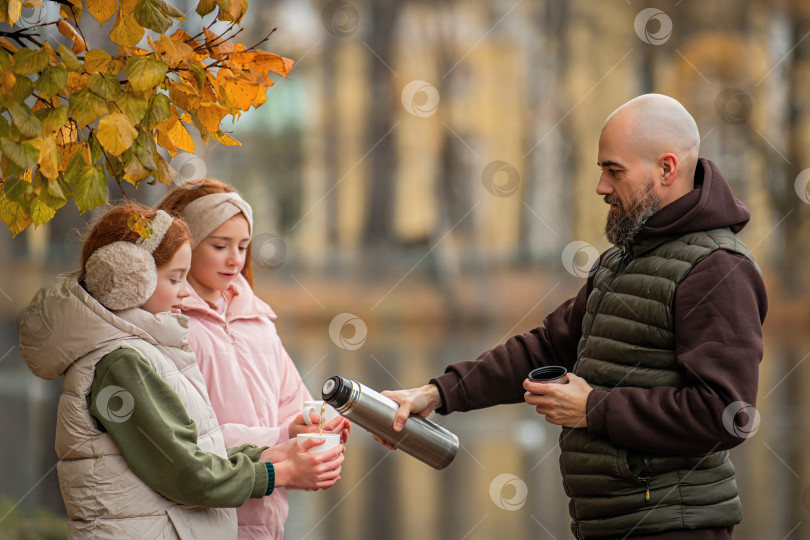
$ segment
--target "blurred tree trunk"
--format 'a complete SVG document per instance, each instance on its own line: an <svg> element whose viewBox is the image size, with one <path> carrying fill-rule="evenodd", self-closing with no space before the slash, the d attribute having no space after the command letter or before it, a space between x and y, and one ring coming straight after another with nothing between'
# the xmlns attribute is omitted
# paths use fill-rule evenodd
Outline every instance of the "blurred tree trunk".
<svg viewBox="0 0 810 540"><path fill-rule="evenodd" d="M392 128L399 97L392 94L391 74L388 67L379 61L370 62L370 75L369 80L371 88L368 119L369 123L367 147L371 152L368 156L371 182L369 187L368 218L366 223L364 244L373 248L381 247L393 240L393 203L396 168L396 156L393 133L388 133ZM393 57L397 36L395 30L402 7L401 2L378 2L372 0L366 4L367 9L369 34L366 44L374 53L386 62L390 62Z"/></svg>

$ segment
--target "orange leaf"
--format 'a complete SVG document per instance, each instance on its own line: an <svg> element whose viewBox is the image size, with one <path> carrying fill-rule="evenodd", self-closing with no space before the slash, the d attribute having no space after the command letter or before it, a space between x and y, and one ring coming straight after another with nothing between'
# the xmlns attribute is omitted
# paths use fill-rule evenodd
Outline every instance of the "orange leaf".
<svg viewBox="0 0 810 540"><path fill-rule="evenodd" d="M190 58L192 54L192 48L188 45L181 41L173 41L164 34L156 43L152 43L151 37L149 39L154 51L158 54L160 59L167 63L172 68L176 67L186 60Z"/></svg>
<svg viewBox="0 0 810 540"><path fill-rule="evenodd" d="M161 146L167 150L172 157L173 157L179 152L172 142L168 134L168 129L161 124L155 128L156 140L157 144Z"/></svg>
<svg viewBox="0 0 810 540"><path fill-rule="evenodd" d="M9 70L0 70L0 91L7 100L11 100L13 97L13 89L16 83L16 78L14 74Z"/></svg>
<svg viewBox="0 0 810 540"><path fill-rule="evenodd" d="M56 65L61 62L55 51L53 49L49 42L46 41L43 46L42 49L46 51L49 56L51 60L51 65Z"/></svg>
<svg viewBox="0 0 810 540"><path fill-rule="evenodd" d="M58 145L58 149L60 154L60 164L59 169L63 171L67 169L70 160L76 153L81 151L83 158L89 166L91 158L89 146L87 142L81 141L83 142L73 142L62 145L63 144Z"/></svg>
<svg viewBox="0 0 810 540"><path fill-rule="evenodd" d="M10 52L13 53L17 52L18 48L13 45L6 39L2 37L0 37L0 46L1 46Z"/></svg>
<svg viewBox="0 0 810 540"><path fill-rule="evenodd" d="M200 121L207 130L215 132L219 130L219 125L222 119L229 113L227 109L215 103L203 103L197 111L198 117Z"/></svg>
<svg viewBox="0 0 810 540"><path fill-rule="evenodd" d="M248 110L251 105L254 101L259 90L259 86L239 80L235 78L227 78L221 82L221 86L224 96L224 101L230 105L244 111Z"/></svg>
<svg viewBox="0 0 810 540"><path fill-rule="evenodd" d="M189 55L189 59L192 61L198 62L208 57L204 52L194 51L202 46L200 43L190 35L181 29L179 29L169 38L173 41L181 43L188 46L192 51Z"/></svg>
<svg viewBox="0 0 810 540"><path fill-rule="evenodd" d="M87 82L88 74L81 74L74 72L68 72L68 79L65 90L66 90L67 94L71 94L76 91L87 88Z"/></svg>
<svg viewBox="0 0 810 540"><path fill-rule="evenodd" d="M171 101L178 106L187 111L192 111L197 109L200 105L200 97L196 90L190 85L184 82L171 82L169 85L169 96Z"/></svg>
<svg viewBox="0 0 810 540"><path fill-rule="evenodd" d="M79 34L73 26L69 24L63 19L60 18L57 23L57 30L63 35L71 39L74 44L71 50L76 54L87 51L87 44L83 37Z"/></svg>
<svg viewBox="0 0 810 540"><path fill-rule="evenodd" d="M236 51L235 46L216 34L205 28L203 29L206 40L206 46L210 52L211 56L217 59L222 59L223 56Z"/></svg>

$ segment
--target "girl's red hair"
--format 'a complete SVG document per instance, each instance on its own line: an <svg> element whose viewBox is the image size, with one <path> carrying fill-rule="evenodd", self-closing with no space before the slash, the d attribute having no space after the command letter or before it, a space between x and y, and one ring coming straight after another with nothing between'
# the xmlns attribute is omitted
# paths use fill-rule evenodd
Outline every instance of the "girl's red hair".
<svg viewBox="0 0 810 540"><path fill-rule="evenodd" d="M134 243L140 238L139 234L131 230L127 223L131 213L136 212L146 219L153 220L156 214L156 210L137 203L127 203L113 207L104 214L92 228L85 240L82 248L81 261L81 268L82 274L86 274L86 264L88 259L97 249L117 241L125 241ZM175 217L157 248L152 254L157 267L167 264L174 256L184 243L191 241L190 230L184 221Z"/></svg>

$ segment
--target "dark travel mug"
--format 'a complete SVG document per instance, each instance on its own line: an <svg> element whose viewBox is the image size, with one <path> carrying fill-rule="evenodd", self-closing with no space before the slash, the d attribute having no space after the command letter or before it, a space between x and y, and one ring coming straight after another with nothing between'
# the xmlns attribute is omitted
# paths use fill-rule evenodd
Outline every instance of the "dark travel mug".
<svg viewBox="0 0 810 540"><path fill-rule="evenodd" d="M533 382L565 384L567 383L567 369L562 366L545 366L532 370L527 377Z"/></svg>

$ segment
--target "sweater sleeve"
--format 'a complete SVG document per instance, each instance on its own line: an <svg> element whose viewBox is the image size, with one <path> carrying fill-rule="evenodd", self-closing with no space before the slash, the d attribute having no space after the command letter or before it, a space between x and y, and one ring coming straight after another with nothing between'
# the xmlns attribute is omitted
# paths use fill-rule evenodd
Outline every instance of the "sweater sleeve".
<svg viewBox="0 0 810 540"><path fill-rule="evenodd" d="M762 325L767 309L767 297L763 281L756 267L745 257L723 251L716 251L696 265L676 289L674 306L675 348L678 363L687 375L684 388L656 387L649 389L622 387L608 391L591 391L587 403L587 430L592 433L607 435L614 443L639 450L667 455L695 455L731 448L743 442L745 435L728 422L733 421L740 427L749 422L747 405L756 405L758 369L763 353Z"/></svg>
<svg viewBox="0 0 810 540"><path fill-rule="evenodd" d="M522 385L531 370L544 365L562 365L570 370L575 362L578 343L582 333L582 325L587 297L591 284L590 279L575 297L563 303L546 318L542 326L524 334L512 337L504 343L482 354L475 360L464 361L448 366L444 374L431 380L439 389L443 405L437 412L444 414L456 411L465 411L483 408L498 404L522 402L524 391Z"/></svg>
<svg viewBox="0 0 810 540"><path fill-rule="evenodd" d="M232 452L227 459L201 450L197 443L198 432L195 423L188 415L178 396L137 352L127 349L120 349L103 357L97 364L89 398L91 414L111 436L129 466L137 476L153 489L173 501L186 505L213 507L239 507L252 497L260 498L268 491L268 469L264 463L253 461L258 447L253 447L246 452Z"/></svg>

